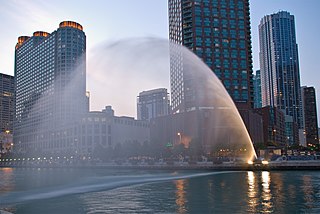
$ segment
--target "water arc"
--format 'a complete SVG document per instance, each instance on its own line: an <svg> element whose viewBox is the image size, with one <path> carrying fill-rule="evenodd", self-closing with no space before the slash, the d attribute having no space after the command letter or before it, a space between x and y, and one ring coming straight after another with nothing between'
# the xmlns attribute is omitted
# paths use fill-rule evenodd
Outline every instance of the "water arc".
<svg viewBox="0 0 320 214"><path fill-rule="evenodd" d="M92 108L101 109L107 103L113 106L118 115L135 117L137 112L136 99L140 92L161 88L166 88L170 94L171 114L150 119L150 145L154 147L152 154L166 158L171 157L192 156L202 156L224 158L231 160L247 160L256 157L253 145L247 130L235 105L224 86L219 79L202 60L185 47L171 43L165 39L147 38L139 38L135 39L128 39L100 45L93 50L89 58L89 70L88 74L89 86L92 96Z"/></svg>

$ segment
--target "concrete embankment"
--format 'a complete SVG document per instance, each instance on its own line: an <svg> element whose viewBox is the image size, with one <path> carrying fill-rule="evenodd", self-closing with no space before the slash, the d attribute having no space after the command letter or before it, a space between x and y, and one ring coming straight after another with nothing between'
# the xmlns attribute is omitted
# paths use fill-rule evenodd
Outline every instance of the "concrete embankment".
<svg viewBox="0 0 320 214"><path fill-rule="evenodd" d="M161 170L200 170L229 171L260 171L267 170L271 171L276 170L320 170L320 161L283 161L279 162L270 162L267 164L261 164L233 163L211 164L213 163L187 164L189 163L159 164L130 165L128 164L112 164L108 163L92 164L89 163L85 164L20 164L12 163L1 164L0 167L10 167L33 168L58 168L71 167L77 168L82 167L114 169L122 169Z"/></svg>

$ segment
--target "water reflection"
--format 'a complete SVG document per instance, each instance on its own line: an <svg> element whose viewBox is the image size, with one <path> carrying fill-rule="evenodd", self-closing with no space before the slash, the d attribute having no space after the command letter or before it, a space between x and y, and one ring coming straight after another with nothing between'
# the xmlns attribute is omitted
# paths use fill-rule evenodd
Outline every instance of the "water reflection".
<svg viewBox="0 0 320 214"><path fill-rule="evenodd" d="M11 169L0 169L0 210L5 209L15 213L120 213L195 213L312 213L320 213L320 171L276 171L270 172L264 171L231 173L165 182L128 186L115 189L103 189L97 192L89 192L81 194L74 194L61 197L24 202L17 204L3 204L2 198L6 192L12 192L19 191L24 197L32 196L33 191L45 193L45 186L38 181L47 180L49 186L61 186L62 181L53 183L52 180L61 179L70 184L70 173L89 175L93 171L82 169L76 172L69 170L63 171L59 169L46 170L42 173L36 174L37 170L23 169ZM110 171L96 171L97 177L91 180L93 185L100 185L107 174L113 180L119 180L118 172ZM30 185L31 177L35 183ZM83 187L80 181L78 187ZM131 175L137 173L132 170ZM75 180L75 176L71 179Z"/></svg>
<svg viewBox="0 0 320 214"><path fill-rule="evenodd" d="M14 190L15 187L14 178L13 168L0 168L0 173L1 177L0 182L0 194L6 193L11 191Z"/></svg>
<svg viewBox="0 0 320 214"><path fill-rule="evenodd" d="M176 199L175 201L178 208L177 213L181 214L182 213L186 213L186 204L187 202L186 197L186 193L185 189L186 183L188 181L184 180L177 180L175 181L176 191Z"/></svg>
<svg viewBox="0 0 320 214"><path fill-rule="evenodd" d="M256 212L258 204L257 194L257 190L255 184L255 177L254 172L250 171L247 172L248 190L248 200L249 212Z"/></svg>
<svg viewBox="0 0 320 214"><path fill-rule="evenodd" d="M262 180L262 208L263 212L272 212L273 208L273 205L271 199L272 199L272 195L270 189L270 172L266 171L263 171L261 176Z"/></svg>
<svg viewBox="0 0 320 214"><path fill-rule="evenodd" d="M304 197L305 205L307 208L311 208L313 207L315 202L314 197L314 188L312 184L312 179L310 175L304 175L302 178L303 183L302 188L303 193Z"/></svg>

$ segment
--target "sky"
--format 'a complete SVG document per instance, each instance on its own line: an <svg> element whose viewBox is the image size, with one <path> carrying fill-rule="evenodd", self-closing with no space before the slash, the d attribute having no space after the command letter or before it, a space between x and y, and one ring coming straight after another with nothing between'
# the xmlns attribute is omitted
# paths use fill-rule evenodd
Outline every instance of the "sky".
<svg viewBox="0 0 320 214"><path fill-rule="evenodd" d="M84 28L87 38L87 55L89 60L92 50L104 42L135 37L152 37L168 39L168 21L167 0L91 0L57 0L53 1L37 0L0 0L0 29L2 29L0 43L0 73L13 75L14 71L14 48L18 37L24 35L31 36L34 31L46 31L50 33L57 29L60 22L66 20L71 20L80 23ZM259 60L258 27L260 20L263 16L275 13L281 10L287 11L295 16L296 32L299 54L301 85L314 86L317 92L318 124L320 121L320 75L317 74L320 72L320 41L319 43L320 28L317 23L320 18L319 10L320 6L320 0L250 0L250 6L253 54L253 65L254 71L259 69ZM95 84L88 82L88 87Z"/></svg>

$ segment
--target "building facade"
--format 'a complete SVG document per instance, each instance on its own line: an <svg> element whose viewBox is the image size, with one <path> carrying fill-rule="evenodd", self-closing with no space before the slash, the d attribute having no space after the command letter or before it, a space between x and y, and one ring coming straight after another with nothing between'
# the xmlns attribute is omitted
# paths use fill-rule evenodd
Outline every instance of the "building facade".
<svg viewBox="0 0 320 214"><path fill-rule="evenodd" d="M265 107L255 109L258 113L262 115L263 123L263 128L264 132L263 133L265 146L271 146L282 147L286 146L287 142L285 134L286 132L285 115L282 110L279 109L275 107L267 106Z"/></svg>
<svg viewBox="0 0 320 214"><path fill-rule="evenodd" d="M260 108L262 107L261 90L261 79L260 70L257 70L255 75L254 76L253 80L254 84L254 108Z"/></svg>
<svg viewBox="0 0 320 214"><path fill-rule="evenodd" d="M97 149L103 150L108 149L113 151L117 148L122 148L124 152L129 152L128 150L134 146L141 146L145 144L150 142L150 132L149 121L143 120L136 120L132 117L128 117L124 116L119 117L114 115L114 111L111 106L107 106L104 110L100 111L93 111L88 113L84 116L79 124L76 129L78 130L77 134L75 138L78 142L74 149L80 155L94 155L97 153ZM115 158L124 158L118 153L119 157L112 157Z"/></svg>
<svg viewBox="0 0 320 214"><path fill-rule="evenodd" d="M190 0L186 1L180 0L168 0L169 14L169 38L171 42L185 46L193 52L207 64L223 83L228 92L235 102L238 108L253 108L253 92L251 42L251 38L249 8L249 0L243 0L234 1L224 0ZM184 89L188 83L182 75L181 69L184 67L183 56L176 53L170 58L171 80L171 96L173 112L183 111L184 106L188 107L185 103L189 95L189 91ZM179 50L172 50L178 53Z"/></svg>
<svg viewBox="0 0 320 214"><path fill-rule="evenodd" d="M170 103L168 94L167 89L163 88L158 88L160 89L155 89L141 92L138 97L137 100L137 119L140 120L149 120L156 117L168 115L170 111Z"/></svg>
<svg viewBox="0 0 320 214"><path fill-rule="evenodd" d="M304 138L306 141L306 145L311 148L312 147L316 147L317 149L319 148L318 129L317 113L316 98L315 88L311 87L303 86L301 89L303 113L303 124L304 130L303 134Z"/></svg>
<svg viewBox="0 0 320 214"><path fill-rule="evenodd" d="M301 112L300 74L299 70L298 49L296 41L295 26L294 16L285 11L280 11L280 12L265 16L261 20L259 26L260 59L261 80L262 94L262 106L271 106L276 107L284 111L286 115L293 116L293 121L298 124L299 128L303 127Z"/></svg>
<svg viewBox="0 0 320 214"><path fill-rule="evenodd" d="M19 37L15 52L15 98L16 96L14 131L14 138L15 148L17 152L40 152L65 150L71 143L72 139L61 139L60 133L66 133L73 129L74 125L87 110L86 102L86 37L82 26L76 22L68 21L60 22L59 28L50 34L46 32L38 31L33 33L32 37L24 36Z"/></svg>
<svg viewBox="0 0 320 214"><path fill-rule="evenodd" d="M8 130L11 134L13 130L14 112L14 77L9 75L4 74L0 74L0 132L4 133L8 133Z"/></svg>
<svg viewBox="0 0 320 214"><path fill-rule="evenodd" d="M304 129L299 129L298 125L294 120L292 116L286 115L285 116L285 134L287 145L292 146L296 146L300 144L301 146L300 136L299 132Z"/></svg>
<svg viewBox="0 0 320 214"><path fill-rule="evenodd" d="M262 138L262 125L260 116L252 111L254 98L252 60L251 34L249 0L243 0L233 1L227 0L168 0L169 18L169 38L171 43L170 56L170 69L171 99L172 109L173 113L186 112L200 109L199 118L197 118L200 124L205 124L201 117L201 114L207 114L207 110L213 107L214 101L203 100L201 96L204 94L217 93L216 88L203 86L201 82L193 81L193 78L197 78L195 70L198 69L188 61L188 56L178 47L172 44L183 45L199 57L212 71L219 79L231 97L237 108L253 141L260 142ZM218 117L213 109L210 117ZM205 145L205 136L199 136L199 137ZM205 134L202 132L193 132L196 133ZM214 122L215 118L209 119ZM225 104L219 107L226 107ZM229 98L224 97L225 101ZM202 112L201 109L207 109Z"/></svg>

